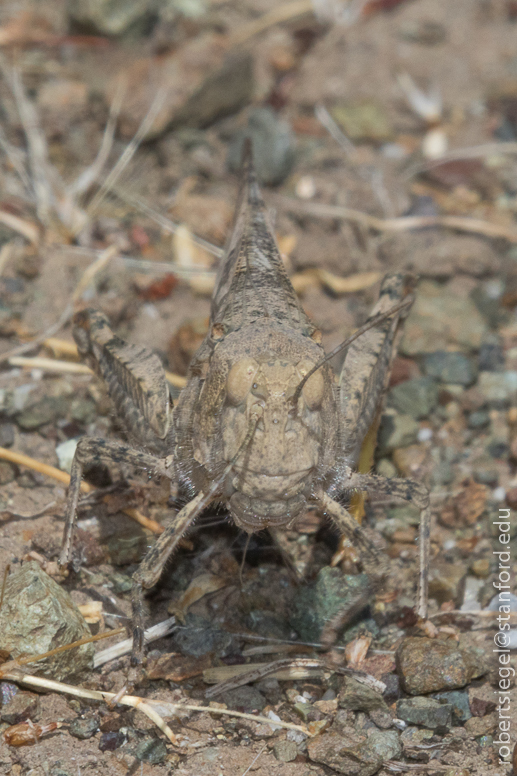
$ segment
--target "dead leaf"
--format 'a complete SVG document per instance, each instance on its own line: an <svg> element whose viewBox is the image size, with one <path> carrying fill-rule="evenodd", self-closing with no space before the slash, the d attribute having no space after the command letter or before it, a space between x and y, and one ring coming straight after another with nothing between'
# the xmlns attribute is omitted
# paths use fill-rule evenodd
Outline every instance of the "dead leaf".
<svg viewBox="0 0 517 776"><path fill-rule="evenodd" d="M349 668L360 669L365 659L372 640L372 636L361 636L348 643L345 649L345 657Z"/></svg>
<svg viewBox="0 0 517 776"><path fill-rule="evenodd" d="M349 293L355 293L367 289L379 281L383 274L379 272L366 272L356 273L347 277L341 277L323 269L309 269L296 274L290 279L297 293L301 294L318 283L335 294L338 295Z"/></svg>
<svg viewBox="0 0 517 776"><path fill-rule="evenodd" d="M102 611L102 606L103 606L101 601L90 601L85 604L79 605L78 608L85 620L89 624L95 624L101 622L103 618Z"/></svg>
<svg viewBox="0 0 517 776"><path fill-rule="evenodd" d="M183 656L177 653L169 653L149 661L146 671L149 679L163 679L168 681L179 682L202 674L211 665L211 655L206 655L199 658L194 658L190 656Z"/></svg>
<svg viewBox="0 0 517 776"><path fill-rule="evenodd" d="M168 610L169 614L173 614L180 622L185 623L185 616L190 606L203 597L208 594L216 591L226 586L226 581L221 578L209 573L205 573L193 579L186 590L177 601L170 603Z"/></svg>

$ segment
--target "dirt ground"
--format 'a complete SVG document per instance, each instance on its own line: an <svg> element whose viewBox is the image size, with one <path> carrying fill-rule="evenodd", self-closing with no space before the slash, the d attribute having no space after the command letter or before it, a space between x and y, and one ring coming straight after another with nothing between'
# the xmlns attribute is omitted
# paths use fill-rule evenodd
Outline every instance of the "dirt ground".
<svg viewBox="0 0 517 776"><path fill-rule="evenodd" d="M238 185L234 167L244 133L253 138L257 165L285 264L308 314L321 331L328 351L365 321L386 271L408 269L421 279L394 366L372 469L386 476L413 476L430 487L433 518L430 620L439 630L421 630L413 616L418 556L415 509L377 499L366 504L366 524L383 536L393 569L384 589L338 642L372 638L361 669L386 683L387 724L364 705L348 703L344 676L327 669L298 680L266 679L214 699L227 707L314 728L315 737L247 719L197 712L167 719L179 742L172 746L142 713L49 692L14 720L9 711L11 686L1 681L0 733L16 722L62 723L31 746L0 745L0 774L51 776L147 774L270 776L420 772L453 776L500 776L511 772L511 756L501 764L497 743L498 657L493 651L497 623L489 610L499 576L496 515L511 510L511 586L515 592L517 476L517 3L507 0L314 1L314 6L271 0L146 0L118 3L26 0L0 7L0 447L65 470L74 447L62 445L81 436L123 436L102 384L94 377L12 357L42 357L77 363L62 344L43 344L51 336L72 345L71 312L87 305L104 311L118 336L158 352L168 370L181 377L206 330L215 268L230 225ZM242 566L245 539L221 511L207 510L148 599L148 624L161 622L183 605L174 634L151 645L150 663L171 654L169 665L134 691L143 697L208 705L203 672L210 668L317 655L318 632L298 615L339 549L339 538L320 514L308 513L297 530L252 538ZM160 484L116 465L90 471L87 479L101 491L80 506L74 569L62 584L77 605L101 601L103 613L90 626L93 633L129 624L131 576L154 536L122 512L132 507L165 524L186 494L165 494ZM63 528L65 484L0 455L0 578L32 559L49 569L58 556ZM446 726L394 722L409 695L395 654L409 638L430 636L476 655L477 669L457 685L468 708ZM85 687L116 692L123 686L129 662L127 655L79 678ZM151 108L156 113L120 174L103 184ZM189 605L181 597L193 579L208 573L218 581L214 588ZM388 729L397 740L389 754L365 757L362 745ZM73 297L88 267L111 245L116 255ZM346 548L335 572L348 578L362 570ZM517 741L517 696L510 680L510 748ZM92 166L104 139L108 155L101 171ZM360 740L347 761L344 753L354 735ZM197 642L213 638L215 646L204 652ZM88 738L76 731L93 719ZM95 645L100 651L122 635ZM438 688L412 693L430 697Z"/></svg>

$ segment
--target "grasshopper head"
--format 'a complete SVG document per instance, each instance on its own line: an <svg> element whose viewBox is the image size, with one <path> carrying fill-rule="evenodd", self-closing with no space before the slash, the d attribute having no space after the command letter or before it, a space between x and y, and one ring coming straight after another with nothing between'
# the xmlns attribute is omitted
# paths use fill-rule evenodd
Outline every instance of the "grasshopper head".
<svg viewBox="0 0 517 776"><path fill-rule="evenodd" d="M324 375L318 370L306 382L295 406L292 401L297 385L316 363L305 357L292 363L289 359L267 354L257 359L250 357L240 359L230 368L226 383L226 400L222 416L223 452L225 461L236 459L230 479L230 509L237 524L250 532L268 526L291 524L304 509L311 484L319 465L323 436L321 409L327 394ZM240 448L252 423L255 430L248 445L239 453Z"/></svg>

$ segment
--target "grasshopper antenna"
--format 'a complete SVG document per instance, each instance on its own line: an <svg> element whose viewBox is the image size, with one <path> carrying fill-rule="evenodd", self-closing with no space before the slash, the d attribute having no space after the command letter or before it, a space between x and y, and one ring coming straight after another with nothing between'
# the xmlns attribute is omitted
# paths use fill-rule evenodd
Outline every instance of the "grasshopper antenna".
<svg viewBox="0 0 517 776"><path fill-rule="evenodd" d="M296 388L290 400L294 407L297 407L299 397L304 386L312 375L335 356L342 351L347 349L352 343L366 332L388 318L411 306L414 300L414 296L410 293L405 299L385 312L377 315L368 321L329 353L305 375Z"/></svg>

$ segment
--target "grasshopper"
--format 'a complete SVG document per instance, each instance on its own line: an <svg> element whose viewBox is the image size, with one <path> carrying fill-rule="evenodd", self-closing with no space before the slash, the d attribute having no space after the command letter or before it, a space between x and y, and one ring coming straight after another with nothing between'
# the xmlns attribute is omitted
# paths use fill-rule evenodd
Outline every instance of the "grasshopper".
<svg viewBox="0 0 517 776"><path fill-rule="evenodd" d="M412 300L403 273L385 276L378 301L365 325L337 349L346 349L344 365L338 379L332 369L322 347L321 334L303 310L286 273L255 176L250 148L246 150L240 191L233 228L215 282L208 333L190 365L187 384L173 408L165 373L159 358L148 349L127 344L112 333L107 318L90 308L75 314L73 333L82 358L104 379L118 415L127 430L129 444L95 438L80 439L72 464L60 565L65 566L70 562L73 532L83 467L96 462L120 462L179 483L189 500L151 547L134 575L132 598L133 636L132 666L139 667L144 660L144 592L157 582L169 557L198 515L212 502L225 503L236 525L249 534L267 528L292 527L308 506L318 506L359 549L365 570L370 571L378 587L386 571L386 558L342 503L353 492L379 493L413 502L422 512L420 539L420 574L417 610L420 617L426 617L429 527L428 492L420 482L401 478L388 479L355 471L362 442L376 417L387 382L396 334Z"/></svg>

